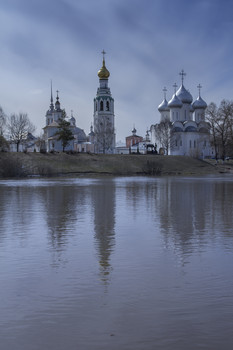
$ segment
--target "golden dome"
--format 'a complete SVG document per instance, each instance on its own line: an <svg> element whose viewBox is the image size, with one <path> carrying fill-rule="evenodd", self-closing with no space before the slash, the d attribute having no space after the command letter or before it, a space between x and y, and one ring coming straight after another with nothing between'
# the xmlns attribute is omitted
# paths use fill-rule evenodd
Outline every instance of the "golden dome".
<svg viewBox="0 0 233 350"><path fill-rule="evenodd" d="M108 79L110 75L110 73L105 66L105 61L103 58L103 63L102 67L98 72L98 77L101 79Z"/></svg>

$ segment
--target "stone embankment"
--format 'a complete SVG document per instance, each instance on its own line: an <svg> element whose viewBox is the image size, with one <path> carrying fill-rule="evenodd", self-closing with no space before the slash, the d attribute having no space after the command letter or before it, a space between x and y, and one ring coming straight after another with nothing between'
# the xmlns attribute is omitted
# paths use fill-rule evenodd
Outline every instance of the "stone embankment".
<svg viewBox="0 0 233 350"><path fill-rule="evenodd" d="M214 160L205 161L183 156L136 155L105 155L83 154L79 153L75 154L58 153L52 154L28 153L0 153L0 178L39 176L86 175L111 175L116 176L151 175L155 176L170 175L202 175L222 173L233 173L233 162L229 161L224 164L215 164Z"/></svg>

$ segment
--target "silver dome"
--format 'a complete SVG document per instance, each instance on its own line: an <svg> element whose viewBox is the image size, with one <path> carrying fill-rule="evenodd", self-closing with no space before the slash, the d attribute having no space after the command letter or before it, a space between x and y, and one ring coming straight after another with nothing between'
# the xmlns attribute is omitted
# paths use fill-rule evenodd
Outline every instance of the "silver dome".
<svg viewBox="0 0 233 350"><path fill-rule="evenodd" d="M177 94L178 98L183 102L181 103L190 103L188 104L192 103L193 99L191 94L186 90L183 84L182 84L178 90L176 94Z"/></svg>
<svg viewBox="0 0 233 350"><path fill-rule="evenodd" d="M180 108L182 107L182 103L180 99L176 96L176 95L175 93L172 97L172 98L168 103L168 107L173 108L177 107Z"/></svg>
<svg viewBox="0 0 233 350"><path fill-rule="evenodd" d="M194 109L206 109L207 107L207 105L205 101L199 96L193 103L192 105Z"/></svg>
<svg viewBox="0 0 233 350"><path fill-rule="evenodd" d="M167 99L166 101L166 97L158 107L158 111L161 112L165 111L169 111Z"/></svg>

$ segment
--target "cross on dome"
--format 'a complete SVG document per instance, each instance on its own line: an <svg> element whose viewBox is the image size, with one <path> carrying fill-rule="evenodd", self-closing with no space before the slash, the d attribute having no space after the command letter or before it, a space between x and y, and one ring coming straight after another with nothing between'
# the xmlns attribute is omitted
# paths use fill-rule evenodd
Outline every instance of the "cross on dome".
<svg viewBox="0 0 233 350"><path fill-rule="evenodd" d="M182 84L183 85L184 78L186 75L186 74L183 69L182 70L179 74L181 76Z"/></svg>
<svg viewBox="0 0 233 350"><path fill-rule="evenodd" d="M164 99L166 99L166 94L167 90L165 86L163 89L164 95Z"/></svg>
<svg viewBox="0 0 233 350"><path fill-rule="evenodd" d="M53 103L53 99L52 86L52 78L51 80L51 105Z"/></svg>
<svg viewBox="0 0 233 350"><path fill-rule="evenodd" d="M176 94L177 84L176 83L173 85L175 94Z"/></svg>
<svg viewBox="0 0 233 350"><path fill-rule="evenodd" d="M105 53L104 48L102 52L101 52L103 55L103 61L105 58L106 51Z"/></svg>
<svg viewBox="0 0 233 350"><path fill-rule="evenodd" d="M58 89L56 92L57 92L57 101L59 98L58 93L59 93Z"/></svg>
<svg viewBox="0 0 233 350"><path fill-rule="evenodd" d="M200 93L202 86L201 87L200 82L198 86L197 87L199 92L199 96L200 98Z"/></svg>
<svg viewBox="0 0 233 350"><path fill-rule="evenodd" d="M105 79L105 80L109 78L110 74L105 65L105 56L106 52L103 50L101 53L103 54L103 58L102 67L98 72L98 75L100 79Z"/></svg>

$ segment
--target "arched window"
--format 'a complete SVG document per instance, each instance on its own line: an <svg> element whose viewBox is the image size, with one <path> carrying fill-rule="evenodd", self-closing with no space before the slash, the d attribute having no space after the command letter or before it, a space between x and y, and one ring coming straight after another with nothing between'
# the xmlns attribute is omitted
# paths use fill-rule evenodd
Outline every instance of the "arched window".
<svg viewBox="0 0 233 350"><path fill-rule="evenodd" d="M106 110L109 111L110 110L109 101L107 101L106 104Z"/></svg>
<svg viewBox="0 0 233 350"><path fill-rule="evenodd" d="M96 112L98 108L97 102L96 103Z"/></svg>
<svg viewBox="0 0 233 350"><path fill-rule="evenodd" d="M103 101L100 101L100 111L103 111Z"/></svg>

